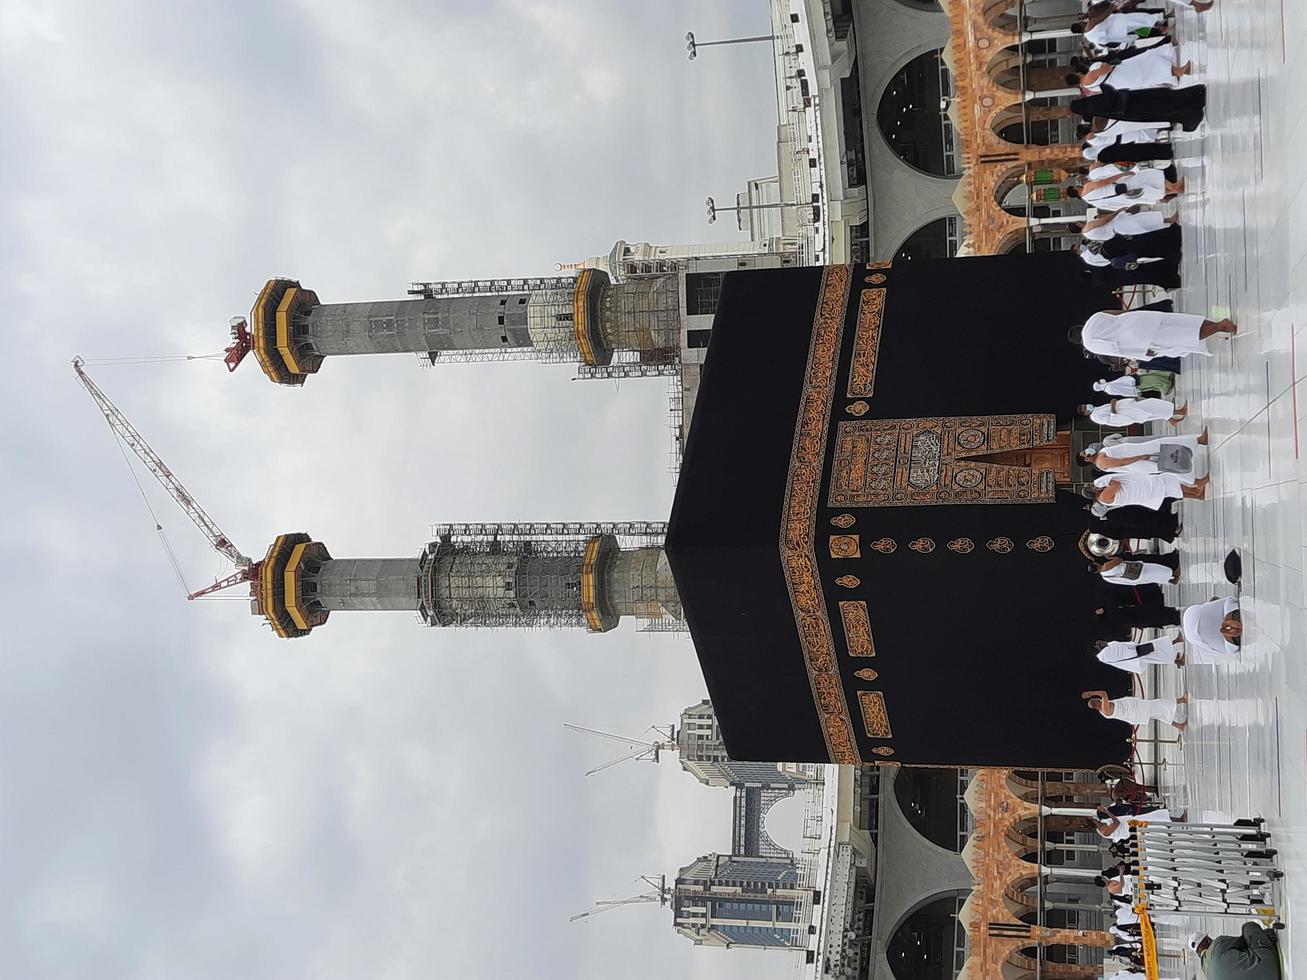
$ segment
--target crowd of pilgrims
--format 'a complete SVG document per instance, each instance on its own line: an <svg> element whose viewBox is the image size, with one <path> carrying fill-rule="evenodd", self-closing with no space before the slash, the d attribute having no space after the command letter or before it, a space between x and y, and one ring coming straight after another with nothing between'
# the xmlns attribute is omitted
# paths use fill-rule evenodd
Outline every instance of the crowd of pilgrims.
<svg viewBox="0 0 1307 980"><path fill-rule="evenodd" d="M1098 473L1091 488L1090 524L1080 546L1100 580L1099 635L1092 652L1104 663L1139 676L1149 668L1229 662L1240 650L1242 627L1238 598L1218 596L1182 610L1167 605L1161 586L1180 581L1179 553L1173 546L1182 529L1172 504L1179 499L1205 500L1209 477L1204 474L1208 433L1181 434L1175 430L1187 417L1187 405L1175 400L1185 357L1210 356L1209 342L1237 334L1234 322L1177 312L1166 299L1127 311L1107 309L1071 330L1069 339L1111 369L1093 386L1095 394L1078 412L1107 430L1157 424L1163 432L1144 435L1111 434L1085 448L1080 460ZM1072 30L1082 36L1086 56L1073 59L1067 84L1081 89L1070 108L1084 119L1079 128L1084 165L1079 184L1067 192L1088 204L1090 216L1073 228L1082 237L1076 249L1092 281L1111 288L1150 285L1167 291L1179 287L1182 233L1178 217L1158 209L1186 190L1174 167L1173 131L1194 131L1204 120L1206 86L1195 82L1190 63L1179 64L1167 11L1111 0L1091 5ZM1109 928L1119 944L1110 952L1124 969L1117 978L1143 977L1138 918L1133 909L1133 878L1124 862L1106 870L1099 881L1112 900L1114 920ZM1112 697L1104 690L1082 692L1087 706L1107 718L1137 727L1156 721L1185 729L1188 698ZM1186 819L1158 801L1135 799L1099 809L1094 828L1124 854L1132 817L1158 823ZM1168 0L1202 13L1213 5L1209 0ZM1238 581L1237 554L1221 570L1226 580Z"/></svg>
<svg viewBox="0 0 1307 980"><path fill-rule="evenodd" d="M1125 3L1109 0L1092 5L1073 30L1082 34L1087 56L1074 59L1066 81L1082 94L1070 102L1071 111L1083 118L1079 128L1083 165L1078 186L1068 188L1068 196L1081 199L1098 213L1075 227L1082 239L1075 247L1094 281L1112 288L1146 284L1169 290L1180 286L1181 231L1177 217L1165 215L1154 208L1184 192L1184 180L1175 172L1173 131L1192 131L1202 124L1207 88L1194 80L1190 63L1179 64L1165 9L1140 9L1137 0ZM1202 12L1209 6L1195 1L1184 4Z"/></svg>

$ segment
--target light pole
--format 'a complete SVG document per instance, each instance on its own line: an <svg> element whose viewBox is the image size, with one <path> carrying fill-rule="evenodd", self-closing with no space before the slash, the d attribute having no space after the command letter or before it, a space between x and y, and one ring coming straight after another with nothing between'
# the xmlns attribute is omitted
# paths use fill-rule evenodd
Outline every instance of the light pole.
<svg viewBox="0 0 1307 980"><path fill-rule="evenodd" d="M686 36L688 60L696 59L698 47L771 41L777 36L771 34L761 36L745 37L698 42L693 32L687 32Z"/></svg>
<svg viewBox="0 0 1307 980"><path fill-rule="evenodd" d="M710 197L706 198L707 219L709 224L715 223L718 212L733 212L778 209L786 207L798 207L801 205L783 202L746 205L737 205L730 207L718 207L715 203L714 198Z"/></svg>

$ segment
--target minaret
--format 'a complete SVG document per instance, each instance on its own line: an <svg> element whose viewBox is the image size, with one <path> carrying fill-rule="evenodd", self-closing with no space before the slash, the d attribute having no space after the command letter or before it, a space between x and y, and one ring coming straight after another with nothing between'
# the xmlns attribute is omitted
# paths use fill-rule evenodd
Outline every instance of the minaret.
<svg viewBox="0 0 1307 980"><path fill-rule="evenodd" d="M475 627L583 627L594 633L613 629L624 616L634 616L651 629L676 629L681 622L681 609L667 560L661 546L665 525L652 523L602 524L449 524L433 526L434 539L414 558L333 558L324 545L303 532L280 535L254 572L252 612L265 618L281 638L300 637L324 623L333 611L415 611L425 625Z"/></svg>
<svg viewBox="0 0 1307 980"><path fill-rule="evenodd" d="M647 373L675 373L680 351L681 300L678 276L673 272L614 283L601 269L581 269L577 276L413 283L407 300L322 304L315 293L291 279L270 279L259 294L249 318L253 348L264 373L278 384L299 385L321 369L324 359L351 354L414 353L431 362L514 359L578 364L595 370L617 363L654 369Z"/></svg>

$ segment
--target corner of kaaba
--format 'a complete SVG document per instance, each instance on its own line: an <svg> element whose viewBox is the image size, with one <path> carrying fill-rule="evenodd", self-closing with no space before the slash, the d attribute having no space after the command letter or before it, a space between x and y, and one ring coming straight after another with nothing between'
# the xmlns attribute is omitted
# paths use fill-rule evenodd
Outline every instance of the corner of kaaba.
<svg viewBox="0 0 1307 980"><path fill-rule="evenodd" d="M1128 693L1129 677L1093 657L1102 589L1079 546L1089 518L1074 459L1076 404L1103 367L1067 340L1067 329L1118 301L1079 272L1072 254L1046 253L732 273L723 284L665 544L687 621L731 758L749 760L1082 770L1124 760L1129 748L1124 727L1086 708L1080 692Z"/></svg>

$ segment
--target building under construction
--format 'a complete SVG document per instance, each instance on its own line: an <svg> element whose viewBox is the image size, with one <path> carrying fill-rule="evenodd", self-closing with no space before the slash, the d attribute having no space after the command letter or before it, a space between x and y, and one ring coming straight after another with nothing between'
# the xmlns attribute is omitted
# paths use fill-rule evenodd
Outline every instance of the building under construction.
<svg viewBox="0 0 1307 980"><path fill-rule="evenodd" d="M678 457L698 386L723 278L728 271L798 265L798 253L779 240L694 246L659 246L618 242L609 255L565 266L570 274L548 277L413 282L406 299L322 304L316 292L289 278L270 279L258 294L246 325L240 323L238 343L228 350L228 365L233 370L251 349L267 378L280 385L301 386L331 358L373 354L414 354L423 365L513 360L574 365L579 379L664 377L669 385L669 421L674 437L673 466Z"/></svg>
<svg viewBox="0 0 1307 980"><path fill-rule="evenodd" d="M279 637L302 637L326 622L332 612L414 611L427 626L496 627L582 627L592 632L608 632L625 617L633 617L648 629L677 629L681 623L680 607L668 563L661 547L664 525L652 523L435 524L432 541L411 558L332 558L325 545L304 532L279 535L252 573L252 612L265 618Z"/></svg>

